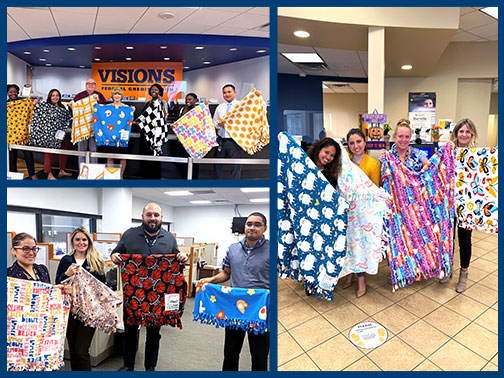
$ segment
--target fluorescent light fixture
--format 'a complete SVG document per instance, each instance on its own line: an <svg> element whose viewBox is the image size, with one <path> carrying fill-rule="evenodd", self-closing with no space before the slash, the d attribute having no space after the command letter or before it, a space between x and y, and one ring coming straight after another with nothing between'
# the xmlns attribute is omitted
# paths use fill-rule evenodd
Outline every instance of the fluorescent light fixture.
<svg viewBox="0 0 504 378"><path fill-rule="evenodd" d="M408 64L406 65L402 65L401 68L403 70L410 70L414 67L413 66Z"/></svg>
<svg viewBox="0 0 504 378"><path fill-rule="evenodd" d="M51 51L47 49L44 49L43 51L44 53L48 53Z"/></svg>
<svg viewBox="0 0 504 378"><path fill-rule="evenodd" d="M281 53L282 55L290 61L294 63L324 63L323 59L316 53Z"/></svg>
<svg viewBox="0 0 504 378"><path fill-rule="evenodd" d="M237 51L237 48L233 47L234 48L230 48L229 51Z"/></svg>
<svg viewBox="0 0 504 378"><path fill-rule="evenodd" d="M163 192L166 194L170 196L184 196L193 195L193 193L189 191L186 191L183 190L179 191L173 191Z"/></svg>
<svg viewBox="0 0 504 378"><path fill-rule="evenodd" d="M133 46L126 46L126 49L131 50L135 49L134 48Z"/></svg>
<svg viewBox="0 0 504 378"><path fill-rule="evenodd" d="M211 204L212 202L208 200L197 200L195 201L190 201L190 203L195 204Z"/></svg>
<svg viewBox="0 0 504 378"><path fill-rule="evenodd" d="M242 188L240 189L243 193L247 193L264 192L269 192L269 188Z"/></svg>
<svg viewBox="0 0 504 378"><path fill-rule="evenodd" d="M44 58L38 58L40 59L38 60L43 62L47 60Z"/></svg>
<svg viewBox="0 0 504 378"><path fill-rule="evenodd" d="M250 202L255 203L267 203L269 202L269 198L259 198L257 199L250 199Z"/></svg>
<svg viewBox="0 0 504 378"><path fill-rule="evenodd" d="M204 46L196 46L195 49L198 50L203 50L204 48Z"/></svg>
<svg viewBox="0 0 504 378"><path fill-rule="evenodd" d="M498 7L486 7L479 10L490 16L496 19L498 19Z"/></svg>
<svg viewBox="0 0 504 378"><path fill-rule="evenodd" d="M70 51L74 51L77 50L73 47L68 47L67 50Z"/></svg>
<svg viewBox="0 0 504 378"><path fill-rule="evenodd" d="M165 57L164 59L163 57L163 60L168 61L171 59L169 57Z"/></svg>
<svg viewBox="0 0 504 378"><path fill-rule="evenodd" d="M32 53L28 51L24 51L25 56L26 55L30 55Z"/></svg>
<svg viewBox="0 0 504 378"><path fill-rule="evenodd" d="M293 33L296 37L303 38L308 38L310 35L310 33L306 31L300 30L298 30Z"/></svg>
<svg viewBox="0 0 504 378"><path fill-rule="evenodd" d="M46 63L48 64L44 64L49 67L53 65L49 63Z"/></svg>
<svg viewBox="0 0 504 378"><path fill-rule="evenodd" d="M255 52L260 53L264 53L267 51L263 49L259 49L261 50L258 50Z"/></svg>
<svg viewBox="0 0 504 378"><path fill-rule="evenodd" d="M204 60L203 64L207 65L212 63L209 61L205 61Z"/></svg>

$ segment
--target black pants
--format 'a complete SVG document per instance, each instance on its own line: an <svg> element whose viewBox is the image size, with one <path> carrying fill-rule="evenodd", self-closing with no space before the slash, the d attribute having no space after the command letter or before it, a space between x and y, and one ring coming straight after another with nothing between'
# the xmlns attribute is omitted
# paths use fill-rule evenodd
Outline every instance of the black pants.
<svg viewBox="0 0 504 378"><path fill-rule="evenodd" d="M218 141L219 145L216 150L214 156L216 158L228 158L237 159L242 158L242 150L235 141L231 138L224 138L218 137ZM234 164L230 166L232 167L230 179L240 179L241 174L242 166L241 164ZM220 164L215 164L214 169L214 179L222 179L224 165Z"/></svg>
<svg viewBox="0 0 504 378"><path fill-rule="evenodd" d="M467 269L470 263L472 251L472 245L471 241L472 231L461 227L457 227L460 255L460 260L461 268Z"/></svg>
<svg viewBox="0 0 504 378"><path fill-rule="evenodd" d="M160 331L161 326L155 326L153 327L146 327L146 335L145 352L144 365L145 369L156 367L158 359L159 347L159 342L161 338ZM124 348L124 365L130 369L134 369L135 359L139 335L138 326L125 325Z"/></svg>
<svg viewBox="0 0 504 378"><path fill-rule="evenodd" d="M187 179L188 165L184 163L169 163L161 163L161 179ZM182 144L179 141L169 140L163 143L162 150L162 156L183 157L187 157L189 156ZM193 164L192 175L192 179L198 179L199 175L199 164Z"/></svg>
<svg viewBox="0 0 504 378"><path fill-rule="evenodd" d="M74 319L72 315L70 315L67 327L67 332L66 336L68 341L70 354L71 366L71 371L91 371L91 363L89 349L96 329L85 325L81 321Z"/></svg>
<svg viewBox="0 0 504 378"><path fill-rule="evenodd" d="M226 328L225 331L224 359L223 366L223 371L238 371L240 354L246 333L248 334L248 339L252 362L252 371L267 371L267 365L269 350L269 332L262 334L255 335L253 332L248 332Z"/></svg>
<svg viewBox="0 0 504 378"><path fill-rule="evenodd" d="M31 151L23 151L23 155L25 160L28 172L28 174L31 178L35 173L35 169L33 152ZM13 149L9 151L9 171L12 172L17 172L17 161L18 151L17 149Z"/></svg>

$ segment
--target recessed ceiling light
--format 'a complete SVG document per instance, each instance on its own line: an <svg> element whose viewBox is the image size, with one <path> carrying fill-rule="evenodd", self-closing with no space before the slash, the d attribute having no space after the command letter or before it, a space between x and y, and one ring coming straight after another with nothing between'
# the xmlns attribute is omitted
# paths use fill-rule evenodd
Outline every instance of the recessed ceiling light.
<svg viewBox="0 0 504 378"><path fill-rule="evenodd" d="M170 196L184 196L193 195L193 193L189 191L186 191L183 190L179 191L173 191L163 192L166 194Z"/></svg>
<svg viewBox="0 0 504 378"><path fill-rule="evenodd" d="M126 46L126 49L131 50L135 49L134 48L133 46Z"/></svg>
<svg viewBox="0 0 504 378"><path fill-rule="evenodd" d="M267 51L263 49L255 51L258 53L264 53Z"/></svg>
<svg viewBox="0 0 504 378"><path fill-rule="evenodd" d="M44 64L49 67L53 65L49 63L46 63L48 64Z"/></svg>
<svg viewBox="0 0 504 378"><path fill-rule="evenodd" d="M162 11L164 12L160 12L158 15L161 19L165 20L173 18L175 15L175 13L168 11Z"/></svg>
<svg viewBox="0 0 504 378"><path fill-rule="evenodd" d="M324 63L323 59L316 53L280 53L289 60L294 63Z"/></svg>
<svg viewBox="0 0 504 378"><path fill-rule="evenodd" d="M230 48L229 51L237 51L237 48Z"/></svg>
<svg viewBox="0 0 504 378"><path fill-rule="evenodd" d="M44 53L48 53L51 51L47 49L44 49L43 51Z"/></svg>
<svg viewBox="0 0 504 378"><path fill-rule="evenodd" d="M412 65L406 64L408 65L402 65L401 68L403 70L411 70L413 68Z"/></svg>
<svg viewBox="0 0 504 378"><path fill-rule="evenodd" d="M168 61L171 59L169 57L165 57L164 59L163 57L163 60Z"/></svg>
<svg viewBox="0 0 504 378"><path fill-rule="evenodd" d="M78 66L81 68L85 68L86 67L82 65Z"/></svg>
<svg viewBox="0 0 504 378"><path fill-rule="evenodd" d="M133 59L130 57L126 57L126 61L127 60L129 61Z"/></svg>
<svg viewBox="0 0 504 378"><path fill-rule="evenodd" d="M75 51L76 49L72 47L68 47L67 50L70 51Z"/></svg>
<svg viewBox="0 0 504 378"><path fill-rule="evenodd" d="M47 60L44 58L39 58L39 60L43 62Z"/></svg>
<svg viewBox="0 0 504 378"><path fill-rule="evenodd" d="M188 69L191 67L187 66L184 66L183 69Z"/></svg>
<svg viewBox="0 0 504 378"><path fill-rule="evenodd" d="M95 46L94 49L99 50L103 49L102 48L101 46Z"/></svg>
<svg viewBox="0 0 504 378"><path fill-rule="evenodd" d="M195 201L190 201L190 203L195 204L211 204L212 202L208 200L197 200Z"/></svg>
<svg viewBox="0 0 504 378"><path fill-rule="evenodd" d="M310 36L310 33L306 31L300 30L293 32L293 34L297 37L302 38L306 38Z"/></svg>
<svg viewBox="0 0 504 378"><path fill-rule="evenodd" d="M25 56L26 55L30 55L32 53L28 51L24 51Z"/></svg>
<svg viewBox="0 0 504 378"><path fill-rule="evenodd" d="M195 49L198 50L203 50L204 48L204 46L196 46Z"/></svg>
<svg viewBox="0 0 504 378"><path fill-rule="evenodd" d="M203 64L207 65L212 63L209 61L205 61L204 60Z"/></svg>
<svg viewBox="0 0 504 378"><path fill-rule="evenodd" d="M240 190L245 193L262 192L269 192L269 188L241 188Z"/></svg>
<svg viewBox="0 0 504 378"><path fill-rule="evenodd" d="M167 46L160 46L160 49L167 49Z"/></svg>
<svg viewBox="0 0 504 378"><path fill-rule="evenodd" d="M259 198L257 199L250 199L250 202L255 203L265 203L269 202L269 198Z"/></svg>
<svg viewBox="0 0 504 378"><path fill-rule="evenodd" d="M94 58L95 61L99 61L102 59L98 58Z"/></svg>
<svg viewBox="0 0 504 378"><path fill-rule="evenodd" d="M479 10L490 16L496 19L498 19L498 7L485 7Z"/></svg>

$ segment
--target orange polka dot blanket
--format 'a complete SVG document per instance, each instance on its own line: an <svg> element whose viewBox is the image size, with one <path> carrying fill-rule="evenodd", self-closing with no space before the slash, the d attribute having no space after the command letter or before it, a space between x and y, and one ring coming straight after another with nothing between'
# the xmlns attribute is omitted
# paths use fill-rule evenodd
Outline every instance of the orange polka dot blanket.
<svg viewBox="0 0 504 378"><path fill-rule="evenodd" d="M7 144L27 145L29 141L29 126L32 120L34 109L34 105L31 99L21 99L19 100L7 102Z"/></svg>
<svg viewBox="0 0 504 378"><path fill-rule="evenodd" d="M240 147L250 155L259 151L265 146L269 144L269 126L266 111L262 97L256 94L256 90L254 87L243 100L236 104L221 118L217 122L223 122L226 131Z"/></svg>

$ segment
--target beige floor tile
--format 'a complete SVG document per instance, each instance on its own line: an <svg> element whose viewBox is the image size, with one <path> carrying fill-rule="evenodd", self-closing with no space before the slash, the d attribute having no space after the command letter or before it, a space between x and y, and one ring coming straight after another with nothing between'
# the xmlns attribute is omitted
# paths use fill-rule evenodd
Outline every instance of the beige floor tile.
<svg viewBox="0 0 504 378"><path fill-rule="evenodd" d="M477 241L472 243L473 247L473 249L483 249L487 251L490 251L494 249L496 245L495 241L479 240Z"/></svg>
<svg viewBox="0 0 504 378"><path fill-rule="evenodd" d="M395 337L388 340L382 345L367 355L379 368L385 371L410 371L418 365L424 360L424 357L397 337Z"/></svg>
<svg viewBox="0 0 504 378"><path fill-rule="evenodd" d="M296 342L288 332L286 332L278 336L277 344L278 360L278 365L280 366L293 359L303 354L304 352L300 346Z"/></svg>
<svg viewBox="0 0 504 378"><path fill-rule="evenodd" d="M316 365L309 357L308 355L304 354L278 367L278 371L321 371Z"/></svg>
<svg viewBox="0 0 504 378"><path fill-rule="evenodd" d="M454 339L481 356L489 360L498 352L498 337L496 334L477 324L471 323L454 337Z"/></svg>
<svg viewBox="0 0 504 378"><path fill-rule="evenodd" d="M367 294L360 298L354 298L351 302L364 312L371 316L389 306L394 303L388 299L377 292L373 290L369 290Z"/></svg>
<svg viewBox="0 0 504 378"><path fill-rule="evenodd" d="M398 302L399 305L421 318L434 310L440 306L439 303L436 302L418 292L413 294Z"/></svg>
<svg viewBox="0 0 504 378"><path fill-rule="evenodd" d="M487 361L478 355L452 339L431 356L428 359L445 371L479 371L486 365Z"/></svg>
<svg viewBox="0 0 504 378"><path fill-rule="evenodd" d="M277 277L277 287L278 291L285 289L283 288L287 288L290 286L287 284L287 280Z"/></svg>
<svg viewBox="0 0 504 378"><path fill-rule="evenodd" d="M494 303L498 301L498 294L496 290L493 290L483 285L476 283L465 291L464 290L464 295L468 296L472 298L489 306L493 305Z"/></svg>
<svg viewBox="0 0 504 378"><path fill-rule="evenodd" d="M324 313L323 316L336 327L339 331L343 331L366 319L368 315L349 302L346 302L340 306L330 311Z"/></svg>
<svg viewBox="0 0 504 378"><path fill-rule="evenodd" d="M499 262L498 261L498 251L494 251L486 253L480 257L486 260L491 261L495 263Z"/></svg>
<svg viewBox="0 0 504 378"><path fill-rule="evenodd" d="M340 334L326 342L309 351L308 354L313 361L324 371L341 371L363 357L363 353L350 342L346 337Z"/></svg>
<svg viewBox="0 0 504 378"><path fill-rule="evenodd" d="M478 282L478 283L483 285L487 287L495 290L498 289L498 278L494 273L490 274Z"/></svg>
<svg viewBox="0 0 504 378"><path fill-rule="evenodd" d="M477 282L489 275L489 273L480 269L476 268L471 265L469 269L469 279L473 281ZM460 273L460 269L456 269L452 281L454 280L456 285L458 281Z"/></svg>
<svg viewBox="0 0 504 378"><path fill-rule="evenodd" d="M457 296L448 302L444 304L444 306L472 320L476 318L489 308L487 306L468 297L463 294Z"/></svg>
<svg viewBox="0 0 504 378"><path fill-rule="evenodd" d="M495 262L490 261L482 258L479 258L474 261L471 261L470 268L476 268L488 273L491 273L497 270L498 266L499 265Z"/></svg>
<svg viewBox="0 0 504 378"><path fill-rule="evenodd" d="M441 304L445 303L455 297L458 294L455 290L456 283L453 279L446 284L440 284L438 283L430 285L418 291L420 293L433 300Z"/></svg>
<svg viewBox="0 0 504 378"><path fill-rule="evenodd" d="M450 339L449 337L431 325L422 320L420 320L397 335L402 339L402 340L426 357L427 357Z"/></svg>
<svg viewBox="0 0 504 378"><path fill-rule="evenodd" d="M395 304L373 315L373 317L376 321L395 334L399 333L404 329L408 327L419 319L419 318L411 313L400 306Z"/></svg>
<svg viewBox="0 0 504 378"><path fill-rule="evenodd" d="M476 323L495 333L496 334L498 334L498 313L497 311L490 308L484 313L475 320L475 324Z"/></svg>
<svg viewBox="0 0 504 378"><path fill-rule="evenodd" d="M498 367L495 365L489 362L482 370L483 371L498 371Z"/></svg>
<svg viewBox="0 0 504 378"><path fill-rule="evenodd" d="M375 289L383 285L388 285L387 279L389 275L378 272L380 273L374 275L370 275L370 274L366 275L366 280L367 286Z"/></svg>
<svg viewBox="0 0 504 378"><path fill-rule="evenodd" d="M288 330L320 314L307 303L303 301L301 301L292 305L278 310L278 319L287 330Z"/></svg>
<svg viewBox="0 0 504 378"><path fill-rule="evenodd" d="M498 366L498 354L496 354L492 359L490 362L497 366Z"/></svg>
<svg viewBox="0 0 504 378"><path fill-rule="evenodd" d="M388 284L380 286L376 290L377 292L391 300L392 302L396 303L405 298L409 295L416 293L417 291L410 286L403 287L396 291L392 292L392 287Z"/></svg>
<svg viewBox="0 0 504 378"><path fill-rule="evenodd" d="M294 304L303 300L300 296L295 293L292 289L288 288L289 289L278 292L278 299L277 303L278 309L279 310Z"/></svg>
<svg viewBox="0 0 504 378"><path fill-rule="evenodd" d="M422 289L435 283L438 283L438 279L434 278L427 279L427 280L422 278L421 280L417 281L416 281L411 285L410 286L414 289L418 291Z"/></svg>
<svg viewBox="0 0 504 378"><path fill-rule="evenodd" d="M422 319L431 325L435 327L449 336L452 337L461 330L469 324L470 320L445 307L440 307Z"/></svg>
<svg viewBox="0 0 504 378"><path fill-rule="evenodd" d="M440 371L441 369L427 359L412 370L415 371Z"/></svg>
<svg viewBox="0 0 504 378"><path fill-rule="evenodd" d="M286 280L286 281L290 288L294 291L300 296L305 296L305 289L302 282L300 283L295 280Z"/></svg>
<svg viewBox="0 0 504 378"><path fill-rule="evenodd" d="M496 302L491 308L497 311L498 311L498 302Z"/></svg>
<svg viewBox="0 0 504 378"><path fill-rule="evenodd" d="M338 334L339 332L333 325L320 315L306 322L299 326L293 328L289 331L291 335L304 350L307 351Z"/></svg>
<svg viewBox="0 0 504 378"><path fill-rule="evenodd" d="M307 296L303 299L321 314L334 309L340 306L345 303L348 303L348 301L336 292L333 292L333 299L332 301L319 297L311 295L312 296Z"/></svg>
<svg viewBox="0 0 504 378"><path fill-rule="evenodd" d="M363 357L348 367L343 370L345 371L381 371L370 359L366 357Z"/></svg>
<svg viewBox="0 0 504 378"><path fill-rule="evenodd" d="M283 327L283 326L278 320L277 325L277 330L278 334L280 334L286 331L285 327Z"/></svg>
<svg viewBox="0 0 504 378"><path fill-rule="evenodd" d="M356 294L357 286L355 282L354 282L352 286L346 289L342 289L342 286L338 286L337 290L336 288L336 293L345 299L349 301L354 300L352 299L356 298ZM343 282L343 279L339 281Z"/></svg>

